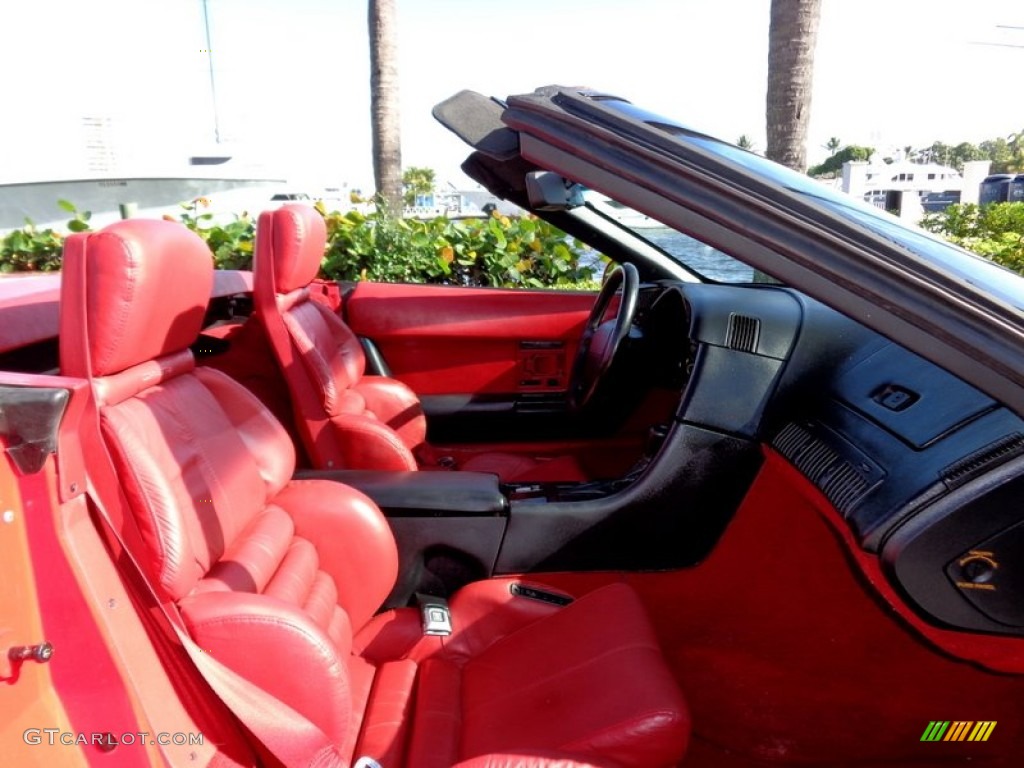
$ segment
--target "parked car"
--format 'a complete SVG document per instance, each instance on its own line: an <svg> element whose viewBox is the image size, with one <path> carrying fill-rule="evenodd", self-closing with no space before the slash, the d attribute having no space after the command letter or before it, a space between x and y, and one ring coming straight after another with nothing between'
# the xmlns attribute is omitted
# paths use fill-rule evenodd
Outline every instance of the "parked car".
<svg viewBox="0 0 1024 768"><path fill-rule="evenodd" d="M323 219L294 203L261 215L254 272L212 272L201 242L175 223L130 221L68 239L62 275L0 281L0 552L5 572L0 633L7 649L0 740L7 765L707 766L1017 764L1024 741L1024 281L1018 276L764 159L601 92L553 86L500 101L465 91L437 106L434 116L471 146L463 170L495 195L553 223L611 260L601 293L427 285L313 283L323 246Z"/></svg>

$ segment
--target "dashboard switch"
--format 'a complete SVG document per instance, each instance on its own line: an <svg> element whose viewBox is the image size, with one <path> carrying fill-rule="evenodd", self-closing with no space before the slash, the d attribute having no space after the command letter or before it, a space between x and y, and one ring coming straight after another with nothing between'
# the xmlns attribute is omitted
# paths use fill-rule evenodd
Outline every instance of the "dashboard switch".
<svg viewBox="0 0 1024 768"><path fill-rule="evenodd" d="M1019 555L1024 551L1024 523L1017 523L962 554L948 565L947 573L963 597L991 619L1009 627L1024 628L1024 608L1019 597L1024 586L1024 566Z"/></svg>
<svg viewBox="0 0 1024 768"><path fill-rule="evenodd" d="M972 551L967 557L960 560L961 572L964 579L972 584L984 584L991 581L998 566L989 553L976 552Z"/></svg>
<svg viewBox="0 0 1024 768"><path fill-rule="evenodd" d="M873 399L883 407L891 411L902 411L908 408L916 402L919 398L918 394L908 389L895 385L890 384L882 388L874 394Z"/></svg>

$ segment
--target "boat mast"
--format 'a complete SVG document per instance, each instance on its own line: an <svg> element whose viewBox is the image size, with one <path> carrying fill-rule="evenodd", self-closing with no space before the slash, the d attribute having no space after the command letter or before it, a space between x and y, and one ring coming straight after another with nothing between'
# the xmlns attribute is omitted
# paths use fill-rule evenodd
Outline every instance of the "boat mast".
<svg viewBox="0 0 1024 768"><path fill-rule="evenodd" d="M221 144L221 138L219 122L218 106L216 92L215 75L213 59L209 18L208 9L208 0L202 0L203 16L204 22L206 43L207 47L206 52L208 60L210 83L210 88L212 101L215 141L217 144Z"/></svg>

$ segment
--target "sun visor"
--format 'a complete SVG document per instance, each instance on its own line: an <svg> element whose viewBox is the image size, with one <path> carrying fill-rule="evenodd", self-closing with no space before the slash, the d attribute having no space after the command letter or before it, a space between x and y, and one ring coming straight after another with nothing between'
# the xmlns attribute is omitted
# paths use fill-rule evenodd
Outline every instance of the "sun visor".
<svg viewBox="0 0 1024 768"><path fill-rule="evenodd" d="M471 90L463 90L435 106L432 111L433 116L443 125L476 150L495 159L504 161L516 157L519 152L519 142L517 133L505 126L501 118L505 108L497 101Z"/></svg>
<svg viewBox="0 0 1024 768"><path fill-rule="evenodd" d="M529 206L525 186L525 178L529 172L537 170L535 166L517 156L505 161L499 161L480 152L474 152L460 165L464 173L496 196L524 208Z"/></svg>

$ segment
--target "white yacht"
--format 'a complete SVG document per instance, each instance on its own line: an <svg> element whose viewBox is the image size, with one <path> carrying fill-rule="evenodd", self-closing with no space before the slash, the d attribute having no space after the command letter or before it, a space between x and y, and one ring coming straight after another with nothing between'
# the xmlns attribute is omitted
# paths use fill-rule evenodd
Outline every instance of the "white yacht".
<svg viewBox="0 0 1024 768"><path fill-rule="evenodd" d="M629 229L660 229L666 227L663 223L607 197L607 196L593 190L587 190L583 193L587 203L593 208L602 214L618 222Z"/></svg>
<svg viewBox="0 0 1024 768"><path fill-rule="evenodd" d="M980 184L988 173L990 161L965 161L963 173L952 167L932 162L912 162L897 152L895 158L886 163L878 154L869 161L851 161L844 164L841 178L832 183L844 192L914 222L918 222L925 213L941 211L951 205L963 202L977 202Z"/></svg>
<svg viewBox="0 0 1024 768"><path fill-rule="evenodd" d="M888 164L875 156L866 168L863 192L865 200L881 208L891 207L894 196L899 193L904 199L907 192L916 194L923 211L941 210L950 205L959 202L964 185L964 177L954 168L936 163L916 163L900 157Z"/></svg>
<svg viewBox="0 0 1024 768"><path fill-rule="evenodd" d="M157 215L180 212L180 204L200 199L211 199L230 191L247 190L268 200L285 182L284 178L267 172L258 166L241 163L227 154L201 155L163 162L159 167L130 165L113 162L95 162L87 154L81 163L69 163L62 175L47 175L45 171L19 174L12 169L0 177L0 232L24 226L27 219L40 226L60 227L70 216L57 205L59 200L69 201L81 211L89 211L93 214L92 223L99 226L119 218L123 207L126 214Z"/></svg>

